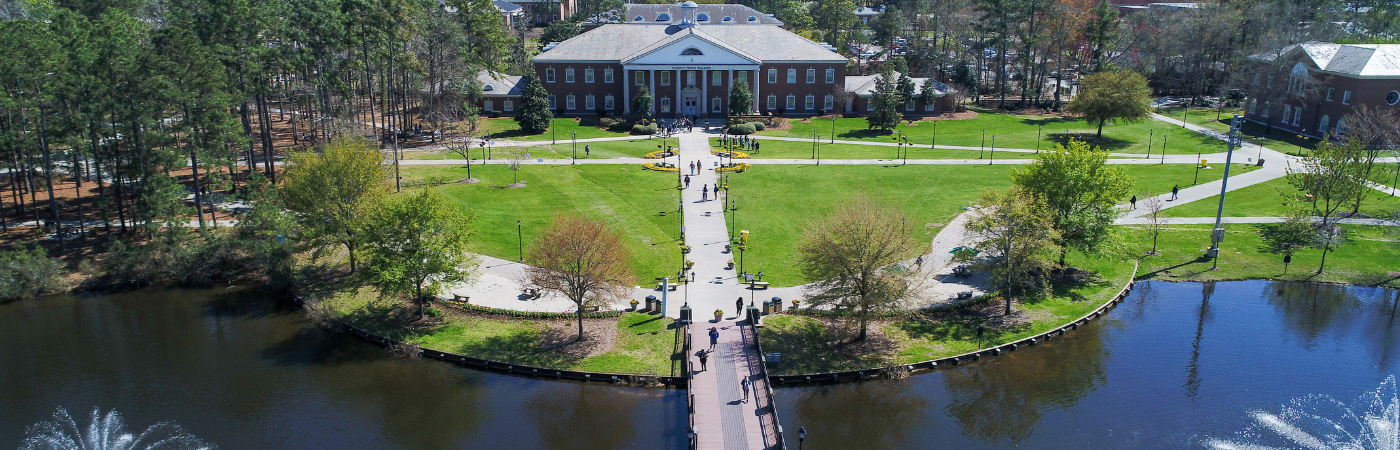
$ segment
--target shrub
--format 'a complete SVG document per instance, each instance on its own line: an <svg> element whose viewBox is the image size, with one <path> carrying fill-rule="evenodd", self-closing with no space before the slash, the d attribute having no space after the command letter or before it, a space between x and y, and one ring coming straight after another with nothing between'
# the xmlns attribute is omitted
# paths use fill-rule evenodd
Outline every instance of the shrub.
<svg viewBox="0 0 1400 450"><path fill-rule="evenodd" d="M781 128L788 123L788 118L777 117L775 118L771 118L769 126L776 129Z"/></svg>
<svg viewBox="0 0 1400 450"><path fill-rule="evenodd" d="M657 133L658 129L655 124L646 125L638 124L631 127L631 134L638 135L651 135Z"/></svg>
<svg viewBox="0 0 1400 450"><path fill-rule="evenodd" d="M61 292L67 288L63 276L65 271L61 261L48 257L44 248L36 246L27 250L21 246L18 250L0 252L0 301L17 300Z"/></svg>
<svg viewBox="0 0 1400 450"><path fill-rule="evenodd" d="M431 307L427 307L424 312L428 316L435 317L439 317L443 315L443 311L440 309Z"/></svg>
<svg viewBox="0 0 1400 450"><path fill-rule="evenodd" d="M762 122L756 122L748 122L749 124L753 126L755 131L763 131L766 129L766 125Z"/></svg>
<svg viewBox="0 0 1400 450"><path fill-rule="evenodd" d="M727 132L728 134L737 135L747 135L755 133L755 126L751 123L744 123L742 124L732 125L728 127Z"/></svg>
<svg viewBox="0 0 1400 450"><path fill-rule="evenodd" d="M630 130L634 126L630 122L623 120L613 120L613 123L607 126L608 131L621 132L625 132Z"/></svg>

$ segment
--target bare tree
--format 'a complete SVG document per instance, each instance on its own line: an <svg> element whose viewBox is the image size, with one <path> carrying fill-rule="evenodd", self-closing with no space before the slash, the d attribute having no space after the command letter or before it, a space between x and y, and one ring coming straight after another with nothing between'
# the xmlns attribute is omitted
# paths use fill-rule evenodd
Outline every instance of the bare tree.
<svg viewBox="0 0 1400 450"><path fill-rule="evenodd" d="M518 174L523 167L524 163L526 160L526 152L522 149L517 147L506 150L506 166L513 172L514 180L510 187L522 187L525 186L519 183Z"/></svg>
<svg viewBox="0 0 1400 450"><path fill-rule="evenodd" d="M1373 173L1375 161L1383 151L1393 153L1400 145L1400 120L1393 111L1370 107L1363 104L1344 117L1345 128L1337 131L1339 141L1359 140L1364 147L1364 166L1360 176L1368 181ZM1362 203L1369 194L1369 190L1362 189L1352 204L1352 215L1357 214Z"/></svg>
<svg viewBox="0 0 1400 450"><path fill-rule="evenodd" d="M1153 249L1145 254L1152 256L1161 256L1157 250L1158 246L1158 239L1163 227L1163 222L1160 213L1163 208L1164 204L1158 196L1148 196L1143 201L1143 207L1147 212L1147 216L1149 220L1149 233L1153 241Z"/></svg>
<svg viewBox="0 0 1400 450"><path fill-rule="evenodd" d="M1315 226L1313 247L1323 250L1322 260L1316 273L1322 274L1328 252L1346 241L1345 229L1337 225L1335 213L1367 189L1361 176L1364 166L1364 145L1360 140L1354 139L1345 144L1323 143L1307 158L1302 159L1302 169L1288 175L1288 182L1300 192L1295 201L1302 206L1311 205L1311 212L1321 218Z"/></svg>
<svg viewBox="0 0 1400 450"><path fill-rule="evenodd" d="M464 140L456 140L448 142L445 146L446 152L459 155L466 160L467 173L468 177L464 181L468 183L474 183L480 181L471 176L471 165L470 151L471 147L469 138Z"/></svg>
<svg viewBox="0 0 1400 450"><path fill-rule="evenodd" d="M971 245L985 253L977 262L978 266L995 274L992 281L1002 290L1006 300L1005 314L1010 315L1013 300L1020 295L1044 289L1043 277L1032 276L1037 268L1043 268L1054 252L1057 233L1050 218L1051 213L1041 202L1024 190L1014 187L1004 193L989 192L983 196L981 203L986 206L975 211L967 224Z"/></svg>
<svg viewBox="0 0 1400 450"><path fill-rule="evenodd" d="M583 337L582 318L586 307L610 305L613 301L626 297L635 281L630 262L630 254L622 244L622 235L609 231L603 223L582 216L569 214L555 216L552 225L532 244L528 254L529 264L520 283L528 287L561 294L576 304L580 341Z"/></svg>
<svg viewBox="0 0 1400 450"><path fill-rule="evenodd" d="M829 215L808 224L798 248L798 264L805 278L814 281L804 292L811 306L828 306L853 313L861 326L858 340L866 339L869 316L878 311L898 309L920 292L922 272L898 264L918 253L918 243L913 237L913 231L901 210L874 201L862 194Z"/></svg>

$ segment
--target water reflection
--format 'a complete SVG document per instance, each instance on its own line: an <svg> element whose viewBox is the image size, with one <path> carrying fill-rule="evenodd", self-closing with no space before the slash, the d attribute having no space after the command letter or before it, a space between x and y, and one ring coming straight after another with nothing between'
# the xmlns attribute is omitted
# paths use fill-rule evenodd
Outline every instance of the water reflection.
<svg viewBox="0 0 1400 450"><path fill-rule="evenodd" d="M951 398L946 410L960 424L965 434L986 442L1018 444L1030 436L1046 411L1073 406L1106 380L1104 361L1109 355L1096 328L1076 334L1075 339L1060 339L1034 347L1021 349L1003 357L993 358L984 363L949 371L943 379Z"/></svg>
<svg viewBox="0 0 1400 450"><path fill-rule="evenodd" d="M1285 318L1285 324L1297 333L1304 347L1311 348L1317 344L1319 336L1336 326L1332 331L1343 331L1357 319L1361 303L1351 292L1351 288L1339 285L1325 284L1275 282L1262 294L1267 296L1269 304L1273 305Z"/></svg>
<svg viewBox="0 0 1400 450"><path fill-rule="evenodd" d="M1216 283L1212 281L1201 283L1202 287L1201 302L1197 315L1197 321L1194 340L1193 341L1190 361L1187 366L1187 375L1184 387L1188 398L1194 398L1200 386L1199 360L1202 340L1204 333L1204 327L1210 314L1209 303L1211 297L1214 293ZM1150 286L1151 282L1144 285Z"/></svg>
<svg viewBox="0 0 1400 450"><path fill-rule="evenodd" d="M834 448L907 448L912 446L907 443L919 433L918 427L926 421L925 411L930 405L926 398L911 392L915 385L902 380L880 380L856 383L815 387L806 391L791 413L795 418L784 423L786 438L792 442L797 442L796 432L800 426L808 429L811 434L811 449ZM786 405L779 405L779 411L786 414ZM878 429L878 434L869 432Z"/></svg>

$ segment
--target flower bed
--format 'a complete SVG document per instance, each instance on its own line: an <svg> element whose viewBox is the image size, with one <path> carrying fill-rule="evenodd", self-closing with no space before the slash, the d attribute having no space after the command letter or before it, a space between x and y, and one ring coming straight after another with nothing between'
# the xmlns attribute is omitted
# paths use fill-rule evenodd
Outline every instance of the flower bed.
<svg viewBox="0 0 1400 450"><path fill-rule="evenodd" d="M712 149L711 154L717 156L722 153L726 153L728 157L742 159L747 159L751 157L748 153L734 150L724 150Z"/></svg>
<svg viewBox="0 0 1400 450"><path fill-rule="evenodd" d="M643 164L644 169L653 170L667 172L678 172L679 169L673 166L655 163L647 163Z"/></svg>
<svg viewBox="0 0 1400 450"><path fill-rule="evenodd" d="M642 157L645 159L660 159L672 156L676 156L674 152L659 150L648 153Z"/></svg>
<svg viewBox="0 0 1400 450"><path fill-rule="evenodd" d="M751 164L745 163L740 163L718 168L716 170L717 173L732 172L742 172L749 168Z"/></svg>

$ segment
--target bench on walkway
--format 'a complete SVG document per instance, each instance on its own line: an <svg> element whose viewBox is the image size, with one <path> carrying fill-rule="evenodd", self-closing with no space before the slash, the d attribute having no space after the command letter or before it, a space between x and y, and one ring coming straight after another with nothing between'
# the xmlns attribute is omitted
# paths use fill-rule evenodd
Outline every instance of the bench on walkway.
<svg viewBox="0 0 1400 450"><path fill-rule="evenodd" d="M452 299L446 301L450 304L454 306L463 307L469 303L469 296L462 296L454 293Z"/></svg>
<svg viewBox="0 0 1400 450"><path fill-rule="evenodd" d="M678 283L670 283L669 286L668 291L676 291L678 287ZM663 288L663 283L661 282L657 282L656 285L656 289L659 290Z"/></svg>
<svg viewBox="0 0 1400 450"><path fill-rule="evenodd" d="M966 277L970 276L970 272L969 268L965 265L960 265L953 268L952 274L958 277Z"/></svg>
<svg viewBox="0 0 1400 450"><path fill-rule="evenodd" d="M754 281L749 283L750 285L750 289L766 289L770 286L770 282Z"/></svg>

